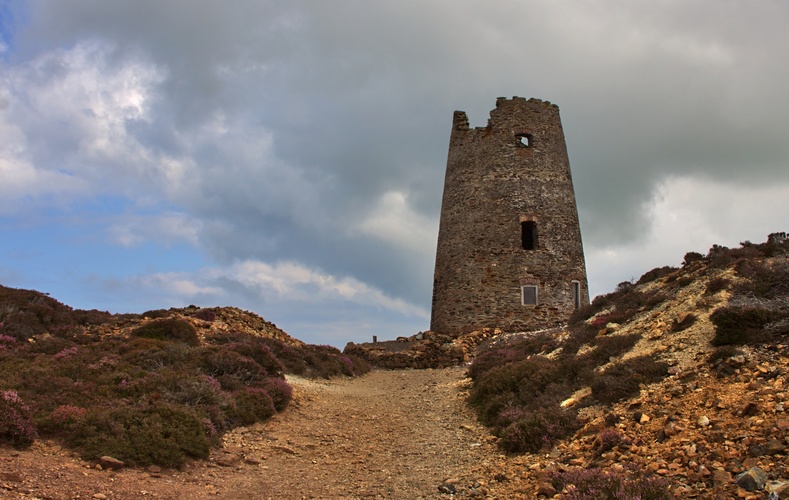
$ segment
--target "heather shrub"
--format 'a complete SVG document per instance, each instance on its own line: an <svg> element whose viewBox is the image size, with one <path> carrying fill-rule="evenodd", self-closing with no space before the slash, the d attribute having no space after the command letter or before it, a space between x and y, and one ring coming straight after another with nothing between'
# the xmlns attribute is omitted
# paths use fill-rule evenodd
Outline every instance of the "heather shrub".
<svg viewBox="0 0 789 500"><path fill-rule="evenodd" d="M11 349L19 344L16 338L8 335L0 334L0 351L7 350ZM2 324L0 322L0 327Z"/></svg>
<svg viewBox="0 0 789 500"><path fill-rule="evenodd" d="M719 277L713 279L709 281L705 289L705 295L713 295L719 291L723 290L729 287L731 282L728 278Z"/></svg>
<svg viewBox="0 0 789 500"><path fill-rule="evenodd" d="M205 375L184 377L181 372L171 372L168 377L164 374L160 375L161 379L156 385L161 388L162 397L167 401L178 404L190 406L211 405L219 405L222 401L221 386L216 380L209 376Z"/></svg>
<svg viewBox="0 0 789 500"><path fill-rule="evenodd" d="M733 290L734 294L753 296L758 298L771 299L789 296L789 259L777 259L771 262L744 261L736 268L739 275L748 280L738 283Z"/></svg>
<svg viewBox="0 0 789 500"><path fill-rule="evenodd" d="M658 279L668 275L678 270L678 268L670 266L665 266L661 267L657 267L645 273L637 280L635 284L638 285L654 281Z"/></svg>
<svg viewBox="0 0 789 500"><path fill-rule="evenodd" d="M638 333L624 335L609 335L595 339L594 344L595 348L591 351L583 356L589 358L589 364L593 367L599 366L609 362L610 358L617 357L630 350L642 338Z"/></svg>
<svg viewBox="0 0 789 500"><path fill-rule="evenodd" d="M619 445L623 439L623 434L618 429L610 428L606 428L601 431L597 438L598 446L598 451L602 453L610 450Z"/></svg>
<svg viewBox="0 0 789 500"><path fill-rule="evenodd" d="M526 413L502 429L499 434L501 447L508 452L517 453L527 452L536 453L545 448L549 449L559 440L573 434L578 427L575 412L565 411L556 406L532 412Z"/></svg>
<svg viewBox="0 0 789 500"><path fill-rule="evenodd" d="M252 387L248 387L233 393L233 402L232 407L227 410L228 415L230 419L240 425L249 425L259 421L265 421L275 414L275 406L271 397L265 389Z"/></svg>
<svg viewBox="0 0 789 500"><path fill-rule="evenodd" d="M204 358L203 367L204 372L219 381L223 389L233 391L241 389L248 384L264 380L267 376L265 370L254 360L222 346L207 348Z"/></svg>
<svg viewBox="0 0 789 500"><path fill-rule="evenodd" d="M47 414L42 415L37 421L39 429L45 434L53 436L62 435L69 432L82 421L87 413L87 409L73 405L61 405L56 408Z"/></svg>
<svg viewBox="0 0 789 500"><path fill-rule="evenodd" d="M194 346L199 345L199 340L196 330L192 324L183 319L171 318L165 319L156 319L144 324L137 328L132 332L132 336L162 340L172 340L181 341Z"/></svg>
<svg viewBox="0 0 789 500"><path fill-rule="evenodd" d="M275 409L278 411L283 411L287 406L292 398L292 387L284 378L270 377L258 384L260 388L264 389L271 398Z"/></svg>
<svg viewBox="0 0 789 500"><path fill-rule="evenodd" d="M666 375L668 367L667 363L656 361L653 357L646 355L633 358L610 367L601 374L595 377L591 384L593 398L602 403L613 403L630 397L638 393L640 389L640 385L659 381Z"/></svg>
<svg viewBox="0 0 789 500"><path fill-rule="evenodd" d="M122 361L138 366L149 371L157 371L167 367L178 367L194 363L195 349L178 342L172 342L151 338L132 338L124 345L120 346L118 351Z"/></svg>
<svg viewBox="0 0 789 500"><path fill-rule="evenodd" d="M163 309L156 309L154 310L150 310L142 313L141 315L143 318L147 318L154 319L163 318L171 315L170 311Z"/></svg>
<svg viewBox="0 0 789 500"><path fill-rule="evenodd" d="M574 310L571 314L568 320L568 324L571 326L575 326L584 321L585 321L592 316L601 309L592 303L584 305Z"/></svg>
<svg viewBox="0 0 789 500"><path fill-rule="evenodd" d="M511 363L491 369L483 374L476 380L469 396L469 403L478 409L482 422L489 425L493 423L498 415L508 402L523 400L527 401L542 393L547 386L557 379L555 363L550 359L540 356L534 356L523 361Z"/></svg>
<svg viewBox="0 0 789 500"><path fill-rule="evenodd" d="M282 376L284 370L284 366L276 357L271 348L258 338L247 336L244 342L235 342L227 345L224 347L255 361L268 375L275 376Z"/></svg>
<svg viewBox="0 0 789 500"><path fill-rule="evenodd" d="M472 378L476 378L479 375L497 366L504 365L511 362L525 359L532 355L540 353L546 350L553 350L558 344L555 342L550 334L540 334L522 338L499 347L492 348L478 355L474 360L468 371L467 375Z"/></svg>
<svg viewBox="0 0 789 500"><path fill-rule="evenodd" d="M93 460L104 455L109 455L135 466L143 466L153 464L166 467L179 467L188 458L208 458L210 440L206 433L202 415L191 409L163 403L156 403L137 406L117 406L109 409L103 408L91 410L66 438L67 442L78 450L84 459Z"/></svg>
<svg viewBox="0 0 789 500"><path fill-rule="evenodd" d="M214 322L217 316L216 312L210 309L200 309L191 315L192 317L208 322Z"/></svg>
<svg viewBox="0 0 789 500"><path fill-rule="evenodd" d="M684 255L682 266L685 267L694 262L702 261L704 257L701 253L692 251L688 252Z"/></svg>
<svg viewBox="0 0 789 500"><path fill-rule="evenodd" d="M719 346L733 344L744 344L757 339L757 335L764 326L777 318L774 311L754 306L725 306L716 310L709 316L715 327L715 335L712 340L712 345Z"/></svg>
<svg viewBox="0 0 789 500"><path fill-rule="evenodd" d="M37 431L33 421L31 411L27 404L22 400L16 392L12 390L4 390L0 392L0 442L8 443L16 447L26 447L32 444L37 436Z"/></svg>
<svg viewBox="0 0 789 500"><path fill-rule="evenodd" d="M582 323L571 328L568 336L565 340L562 347L562 351L565 356L576 354L580 347L593 341L597 334L599 329L599 326Z"/></svg>
<svg viewBox="0 0 789 500"><path fill-rule="evenodd" d="M552 484L556 490L562 491L566 488L568 492L561 497L570 500L609 500L613 499L630 500L668 500L672 498L669 489L670 482L662 478L647 475L638 471L627 474L623 472L607 471L597 468L588 469L573 469L555 473L551 479Z"/></svg>

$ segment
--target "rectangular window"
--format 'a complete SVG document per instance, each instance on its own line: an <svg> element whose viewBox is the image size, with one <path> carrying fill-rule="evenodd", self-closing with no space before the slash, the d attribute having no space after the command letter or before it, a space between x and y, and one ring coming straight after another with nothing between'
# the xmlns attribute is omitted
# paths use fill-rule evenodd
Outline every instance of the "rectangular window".
<svg viewBox="0 0 789 500"><path fill-rule="evenodd" d="M579 281L573 280L571 283L572 292L574 303L574 308L577 309L581 307L581 285Z"/></svg>
<svg viewBox="0 0 789 500"><path fill-rule="evenodd" d="M522 248L526 250L537 250L538 242L536 222L532 220L531 220L521 222L522 236Z"/></svg>
<svg viewBox="0 0 789 500"><path fill-rule="evenodd" d="M521 285L522 299L522 305L538 305L538 285Z"/></svg>

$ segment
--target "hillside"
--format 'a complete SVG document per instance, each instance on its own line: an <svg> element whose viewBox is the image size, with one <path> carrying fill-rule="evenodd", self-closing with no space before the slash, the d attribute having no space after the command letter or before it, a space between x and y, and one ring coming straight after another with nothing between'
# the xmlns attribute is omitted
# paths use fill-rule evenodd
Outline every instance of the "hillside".
<svg viewBox="0 0 789 500"><path fill-rule="evenodd" d="M140 491L163 498L220 496L239 499L252 492L277 498L444 498L643 498L786 498L789 494L787 389L789 314L789 240L779 232L761 244L744 243L740 248L713 247L706 255L689 252L680 268L657 268L603 296L575 314L567 326L546 331L505 334L491 329L457 338L441 338L429 332L377 344L348 345L345 356L362 356L382 366L435 366L425 370L391 369L356 379L343 378L327 381L286 376L294 391L291 406L262 423L228 429L213 446L206 462L189 460L181 469L97 471L93 460L83 461L55 441L39 440L29 449L0 448L0 485L14 498L36 495L35 491L48 491L51 498L67 498L68 490L125 499ZM245 338L270 324L230 309L226 320L217 308L214 326L200 324L194 308L153 313L190 322L199 333L202 347L246 324ZM84 335L104 338L128 337L142 324L163 319L139 316L85 325ZM45 345L51 333L35 333L25 345ZM40 480L51 469L68 481ZM76 484L86 464L91 467L83 485ZM49 298L36 298L58 310ZM474 412L487 429L472 421ZM230 457L230 467L215 470Z"/></svg>

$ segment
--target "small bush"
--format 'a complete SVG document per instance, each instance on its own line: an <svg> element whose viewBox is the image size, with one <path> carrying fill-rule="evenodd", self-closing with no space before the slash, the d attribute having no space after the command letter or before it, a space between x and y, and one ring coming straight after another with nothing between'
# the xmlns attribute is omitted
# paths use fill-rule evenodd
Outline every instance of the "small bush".
<svg viewBox="0 0 789 500"><path fill-rule="evenodd" d="M668 275L678 270L678 268L670 266L665 266L661 267L657 267L645 273L636 281L636 285L638 285L654 281L658 279Z"/></svg>
<svg viewBox="0 0 789 500"><path fill-rule="evenodd" d="M595 340L594 344L596 347L587 355L594 366L599 366L608 362L611 358L620 356L631 349L641 338L640 334L635 333L626 335L609 335Z"/></svg>
<svg viewBox="0 0 789 500"><path fill-rule="evenodd" d="M716 328L715 335L711 343L716 346L735 344L744 344L756 340L758 331L776 318L776 312L758 307L751 307L725 306L716 310L709 316Z"/></svg>
<svg viewBox="0 0 789 500"><path fill-rule="evenodd" d="M196 330L192 324L185 320L174 318L169 318L165 319L157 319L144 324L133 331L132 336L162 340L171 340L182 341L189 345L195 346L199 344L199 339Z"/></svg>
<svg viewBox="0 0 789 500"><path fill-rule="evenodd" d="M721 277L711 279L708 283L705 290L705 295L713 295L718 292L727 288L728 288L731 282L729 279Z"/></svg>
<svg viewBox="0 0 789 500"><path fill-rule="evenodd" d="M201 309L191 315L192 317L208 322L213 322L216 320L217 316L216 312L210 309Z"/></svg>
<svg viewBox="0 0 789 500"><path fill-rule="evenodd" d="M26 403L21 399L15 391L9 390L4 391L0 391L0 442L5 442L17 447L26 447L32 444L37 436L37 431L32 419L32 414L30 409Z"/></svg>
<svg viewBox="0 0 789 500"><path fill-rule="evenodd" d="M245 340L241 342L235 342L224 346L224 349L228 349L233 351L255 361L264 370L266 374L273 376L282 376L284 370L284 366L277 358L269 346L262 342L259 338L247 336Z"/></svg>
<svg viewBox="0 0 789 500"><path fill-rule="evenodd" d="M163 309L157 309L155 310L150 310L143 313L140 315L144 318L148 318L153 319L163 318L171 315L170 311Z"/></svg>
<svg viewBox="0 0 789 500"><path fill-rule="evenodd" d="M282 378L270 377L258 385L266 391L271 398L275 409L278 411L283 411L289 403L292 397L292 386Z"/></svg>
<svg viewBox="0 0 789 500"><path fill-rule="evenodd" d="M688 252L684 255L682 266L685 267L694 262L700 261L704 259L704 257L701 253L692 251Z"/></svg>
<svg viewBox="0 0 789 500"><path fill-rule="evenodd" d="M622 472L606 471L596 468L588 469L573 469L555 473L551 480L553 487L559 491L567 489L567 493L561 496L569 500L607 500L611 499L632 500L667 500L671 499L668 481L662 478L646 475L638 471L629 475Z"/></svg>
<svg viewBox="0 0 789 500"><path fill-rule="evenodd" d="M602 403L612 403L617 402L637 394L640 389L640 385L659 381L666 375L668 367L666 363L657 361L650 356L646 355L633 358L621 363L612 366L592 381L591 386L593 398Z"/></svg>
<svg viewBox="0 0 789 500"><path fill-rule="evenodd" d="M153 464L165 467L179 467L188 458L207 458L209 451L209 441L201 415L190 409L161 403L142 406L121 406L110 409L91 410L66 438L67 443L79 450L84 459L94 460L103 455L109 455L135 466L143 466Z"/></svg>
<svg viewBox="0 0 789 500"><path fill-rule="evenodd" d="M516 453L528 452L536 453L543 449L549 449L559 440L572 434L578 427L576 416L573 412L565 411L555 407L525 414L500 431L501 448L509 452Z"/></svg>
<svg viewBox="0 0 789 500"><path fill-rule="evenodd" d="M598 445L598 451L602 453L610 450L619 445L623 439L623 434L618 429L610 428L606 428L600 432L597 439Z"/></svg>
<svg viewBox="0 0 789 500"><path fill-rule="evenodd" d="M219 381L224 390L238 390L249 384L265 380L269 374L256 362L250 358L223 346L219 348L211 348L205 356L204 367L205 373Z"/></svg>
<svg viewBox="0 0 789 500"><path fill-rule="evenodd" d="M508 363L525 359L532 355L541 353L545 350L552 350L556 348L557 344L550 334L540 334L532 336L526 337L499 347L490 349L478 355L469 368L467 375L472 378L476 378L483 373L488 371L493 368L504 365Z"/></svg>
<svg viewBox="0 0 789 500"><path fill-rule="evenodd" d="M231 419L235 421L240 425L250 425L259 421L264 421L275 415L275 408L273 400L266 390L261 388L249 388L249 387L233 393L233 407L227 411Z"/></svg>

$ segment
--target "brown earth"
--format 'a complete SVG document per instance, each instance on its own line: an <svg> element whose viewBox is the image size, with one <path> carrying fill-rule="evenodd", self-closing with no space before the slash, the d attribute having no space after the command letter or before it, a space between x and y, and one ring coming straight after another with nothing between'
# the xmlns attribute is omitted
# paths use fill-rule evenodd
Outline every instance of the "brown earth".
<svg viewBox="0 0 789 500"><path fill-rule="evenodd" d="M454 488L464 496L487 496L490 480L483 471L491 468L498 451L463 401L467 387L462 367L432 370L375 371L361 378L320 381L291 378L295 396L290 407L267 423L237 430L224 437L225 447L213 453L209 462L194 462L179 470L100 470L95 463L87 463L51 442L36 442L30 450L0 449L0 498L70 499L75 498L148 498L173 499L196 498L447 498L438 487Z"/></svg>

